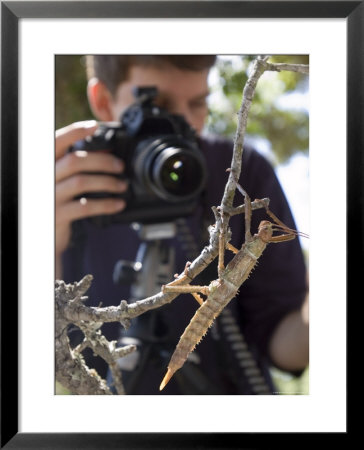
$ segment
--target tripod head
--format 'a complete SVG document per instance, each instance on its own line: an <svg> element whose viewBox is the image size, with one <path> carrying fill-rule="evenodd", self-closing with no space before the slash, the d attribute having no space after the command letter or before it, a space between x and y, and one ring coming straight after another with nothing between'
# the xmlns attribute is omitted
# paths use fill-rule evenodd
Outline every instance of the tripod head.
<svg viewBox="0 0 364 450"><path fill-rule="evenodd" d="M141 241L137 253L136 258L134 262L119 260L116 264L114 269L113 278L115 284L126 284L131 285L130 294L130 300L139 300L155 294L159 292L162 284L168 283L175 268L175 260L174 249L166 241L176 236L176 226L174 222L167 223L147 224L132 223L133 230L137 232Z"/></svg>

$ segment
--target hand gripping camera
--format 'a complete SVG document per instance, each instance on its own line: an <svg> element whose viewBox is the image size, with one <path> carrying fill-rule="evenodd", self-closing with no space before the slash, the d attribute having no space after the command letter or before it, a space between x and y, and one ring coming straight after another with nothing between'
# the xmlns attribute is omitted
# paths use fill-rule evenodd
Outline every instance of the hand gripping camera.
<svg viewBox="0 0 364 450"><path fill-rule="evenodd" d="M120 177L128 180L129 188L125 194L112 194L108 192L85 193L78 197L93 198L101 198L120 197L126 200L127 206L125 210L116 214L96 217L96 222L102 225L114 223L123 223L138 222L143 224L165 222L184 216L192 214L198 202L199 197L205 186L207 177L206 162L198 144L196 133L189 125L183 116L170 114L164 109L157 106L154 102L158 92L155 87L134 88L135 102L124 112L119 122L101 123L94 135L76 143L70 150L108 151L125 161L125 171Z"/></svg>

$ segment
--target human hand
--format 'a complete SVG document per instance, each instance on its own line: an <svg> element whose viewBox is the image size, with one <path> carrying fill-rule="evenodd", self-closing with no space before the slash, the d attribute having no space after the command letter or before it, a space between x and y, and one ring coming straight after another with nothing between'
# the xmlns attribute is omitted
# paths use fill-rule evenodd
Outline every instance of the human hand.
<svg viewBox="0 0 364 450"><path fill-rule="evenodd" d="M92 174L88 172L106 172L114 175L122 173L124 169L124 164L120 159L109 153L80 151L68 152L69 147L77 141L93 134L97 128L97 121L86 121L72 124L56 131L55 153L56 163L56 200L56 261L69 244L72 221L83 218L98 215L111 214L122 211L126 206L125 201L119 198L89 199L84 199L75 200L74 198L86 192L100 192L121 193L126 191L127 183L113 176Z"/></svg>

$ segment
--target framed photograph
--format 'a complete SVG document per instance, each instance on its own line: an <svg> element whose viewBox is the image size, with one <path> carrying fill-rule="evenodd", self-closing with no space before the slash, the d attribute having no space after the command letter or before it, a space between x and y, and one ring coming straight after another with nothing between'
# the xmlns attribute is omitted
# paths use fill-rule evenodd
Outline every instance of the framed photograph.
<svg viewBox="0 0 364 450"><path fill-rule="evenodd" d="M251 448L266 445L283 435L286 442L296 440L298 432L303 443L315 432L315 439L332 433L337 441L348 437L347 392L347 300L358 291L363 264L359 262L363 247L363 210L364 86L364 1L262 1L113 1L107 2L1 1L1 231L1 448L90 448ZM107 54L149 54L310 55L310 390L307 396L112 396L80 396L54 395L54 208L55 55Z"/></svg>

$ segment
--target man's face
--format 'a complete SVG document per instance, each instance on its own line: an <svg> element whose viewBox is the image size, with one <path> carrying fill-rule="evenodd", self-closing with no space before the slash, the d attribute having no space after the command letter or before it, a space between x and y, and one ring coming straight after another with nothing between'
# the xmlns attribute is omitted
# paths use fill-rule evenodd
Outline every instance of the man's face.
<svg viewBox="0 0 364 450"><path fill-rule="evenodd" d="M128 80L120 84L111 105L113 120L119 120L122 112L135 101L132 91L133 87L156 86L158 90L158 95L156 102L159 106L167 109L170 113L183 115L192 127L199 133L202 131L208 111L206 100L208 93L209 95L207 79L209 70L193 71L181 70L170 65L163 68L159 68L139 66L131 66Z"/></svg>

